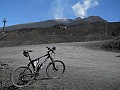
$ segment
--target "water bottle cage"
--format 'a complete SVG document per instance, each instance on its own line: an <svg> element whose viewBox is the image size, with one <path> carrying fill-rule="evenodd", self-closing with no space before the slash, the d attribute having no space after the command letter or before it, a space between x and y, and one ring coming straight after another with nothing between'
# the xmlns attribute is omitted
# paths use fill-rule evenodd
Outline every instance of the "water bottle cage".
<svg viewBox="0 0 120 90"><path fill-rule="evenodd" d="M44 63L40 64L37 68L37 72L40 72L38 71L42 68L42 64Z"/></svg>

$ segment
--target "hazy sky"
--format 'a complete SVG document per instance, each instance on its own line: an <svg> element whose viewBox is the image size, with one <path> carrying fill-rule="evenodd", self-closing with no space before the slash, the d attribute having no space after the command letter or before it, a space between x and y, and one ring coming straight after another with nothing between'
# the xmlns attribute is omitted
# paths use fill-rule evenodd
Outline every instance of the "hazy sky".
<svg viewBox="0 0 120 90"><path fill-rule="evenodd" d="M53 19L64 18L74 19L78 17L84 18L90 16L94 15L95 16L99 16L106 20L110 22L115 22L120 21L120 0L0 0L0 27L4 26L3 25L2 21L5 17L7 20L7 26L17 24L27 23L32 22L36 22Z"/></svg>

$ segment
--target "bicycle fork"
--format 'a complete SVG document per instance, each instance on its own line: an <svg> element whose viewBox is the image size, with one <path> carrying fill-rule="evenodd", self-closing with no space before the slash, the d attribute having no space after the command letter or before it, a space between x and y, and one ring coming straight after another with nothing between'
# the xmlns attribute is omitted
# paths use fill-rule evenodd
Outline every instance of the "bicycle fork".
<svg viewBox="0 0 120 90"><path fill-rule="evenodd" d="M53 65L53 70L57 71L58 70L57 65L54 64L56 63L52 63Z"/></svg>
<svg viewBox="0 0 120 90"><path fill-rule="evenodd" d="M58 70L56 66L58 65L55 65L55 63L52 57L50 57L50 58L52 62L51 62L53 66L53 70L57 71Z"/></svg>

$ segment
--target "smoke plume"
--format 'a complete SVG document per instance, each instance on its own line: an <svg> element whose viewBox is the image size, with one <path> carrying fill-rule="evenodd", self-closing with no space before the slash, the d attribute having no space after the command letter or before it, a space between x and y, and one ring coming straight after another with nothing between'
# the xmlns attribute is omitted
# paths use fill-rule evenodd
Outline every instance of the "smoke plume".
<svg viewBox="0 0 120 90"><path fill-rule="evenodd" d="M87 16L87 13L88 9L92 8L98 5L98 3L99 5L98 0L83 0L83 2L78 2L72 6L72 8L74 12L74 14L78 17L79 17L83 18Z"/></svg>
<svg viewBox="0 0 120 90"><path fill-rule="evenodd" d="M64 18L64 12L66 4L68 0L54 0L51 4L49 13L51 13L51 14L54 18L55 19L59 19Z"/></svg>

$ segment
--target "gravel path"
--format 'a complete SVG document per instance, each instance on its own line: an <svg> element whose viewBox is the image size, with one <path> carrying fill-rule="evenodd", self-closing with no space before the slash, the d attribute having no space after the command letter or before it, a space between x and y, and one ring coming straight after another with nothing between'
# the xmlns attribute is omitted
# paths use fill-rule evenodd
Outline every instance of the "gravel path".
<svg viewBox="0 0 120 90"><path fill-rule="evenodd" d="M65 63L66 67L66 70L64 75L59 79L51 79L53 80L47 79L45 72L45 67L47 66L44 66L43 70L41 70L39 78L39 80L34 83L33 84L23 88L15 88L13 89L16 90L120 90L120 60L119 53L102 51L100 50L94 50L82 47L85 43L81 43L83 42L79 43L70 43L50 44L32 45L20 46L12 47L0 48L0 61L4 62L9 64L9 69L7 70L11 72L8 73L11 73L14 68L19 66L21 65L25 65L28 63L28 59L26 58L22 55L22 51L25 49L33 50L35 52L31 53L31 55L32 58L38 57L45 54L47 50L46 47L46 46L53 47L51 46L56 46L57 48L56 53L56 57L54 58L61 60ZM12 88L12 84L6 84L7 88L1 86L1 90L9 90ZM1 76L4 76L3 73L0 73Z"/></svg>

